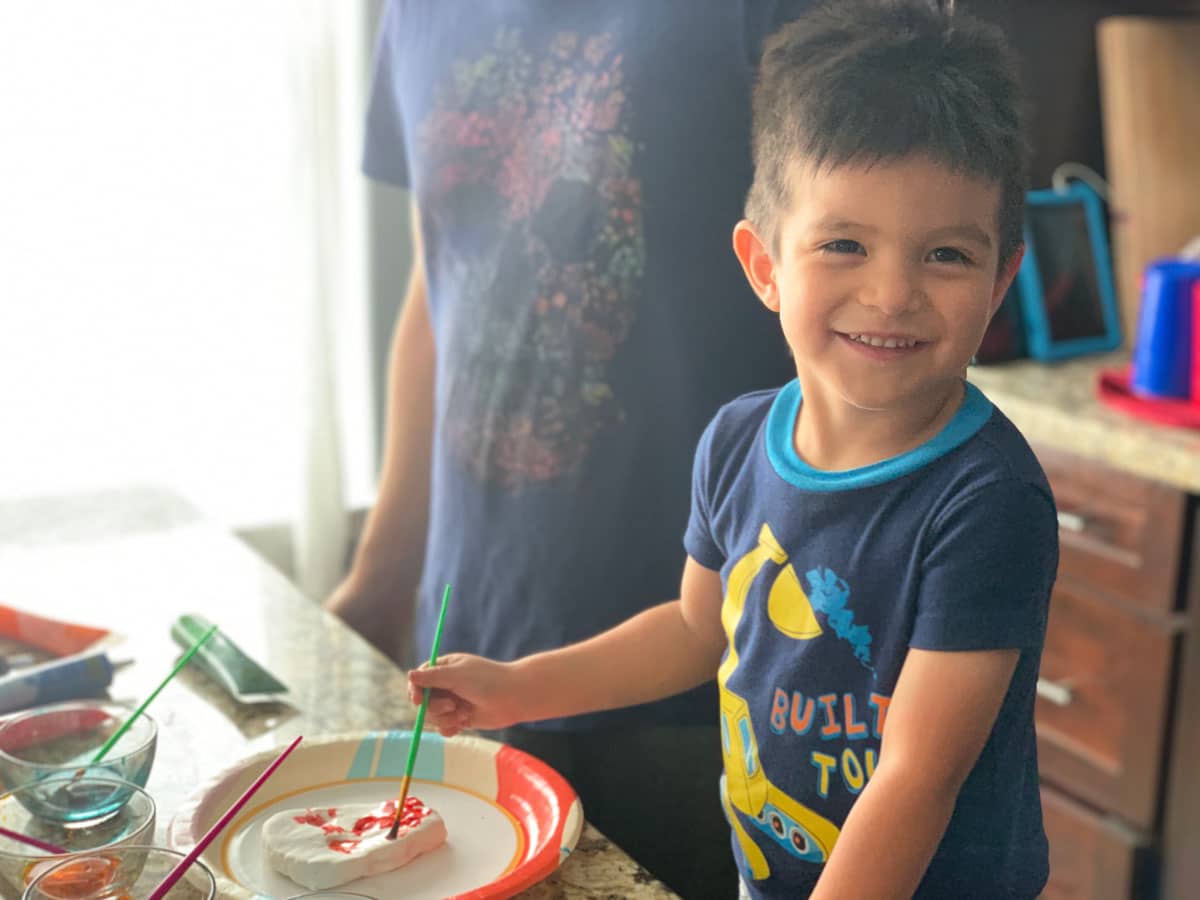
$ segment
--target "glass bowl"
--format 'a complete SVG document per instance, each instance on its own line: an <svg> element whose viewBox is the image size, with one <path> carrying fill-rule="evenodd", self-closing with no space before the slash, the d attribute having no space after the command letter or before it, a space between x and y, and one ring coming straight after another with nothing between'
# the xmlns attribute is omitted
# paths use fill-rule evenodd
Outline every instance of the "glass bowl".
<svg viewBox="0 0 1200 900"><path fill-rule="evenodd" d="M69 857L46 868L40 867L35 878L25 891L22 900L144 900L185 857L183 853L158 847L127 845L96 852ZM197 858L165 896L167 900L213 900L216 895L216 883L212 872L204 862Z"/></svg>
<svg viewBox="0 0 1200 900"><path fill-rule="evenodd" d="M332 889L292 895L285 900L378 900L369 895L344 891L340 891Z"/></svg>
<svg viewBox="0 0 1200 900"><path fill-rule="evenodd" d="M125 793L126 799L114 814L85 823L64 824L58 821L50 821L33 815L21 798L24 793L39 789L39 785L26 785L9 795L0 797L0 825L12 831L63 848L73 854L132 844L150 844L153 840L156 818L155 803L146 792L131 783L112 780L89 779L103 784L94 785L114 793ZM52 854L16 840L0 835L0 896L6 900L19 900L32 877L34 868L49 861L60 861L69 857Z"/></svg>
<svg viewBox="0 0 1200 900"><path fill-rule="evenodd" d="M90 763L93 756L132 713L131 708L105 701L77 701L40 707L14 716L0 725L0 779L10 791L27 784L73 777L83 774L100 778L116 779L144 787L149 776L156 750L157 724L143 712L99 763ZM53 809L64 805L53 803L46 807L46 817L54 818ZM97 817L75 805L84 821ZM26 798L37 802L38 794L25 794Z"/></svg>
<svg viewBox="0 0 1200 900"><path fill-rule="evenodd" d="M93 826L117 815L136 794L145 795L138 785L118 779L86 774L79 776L61 774L26 784L10 794L36 820L61 826L67 829Z"/></svg>

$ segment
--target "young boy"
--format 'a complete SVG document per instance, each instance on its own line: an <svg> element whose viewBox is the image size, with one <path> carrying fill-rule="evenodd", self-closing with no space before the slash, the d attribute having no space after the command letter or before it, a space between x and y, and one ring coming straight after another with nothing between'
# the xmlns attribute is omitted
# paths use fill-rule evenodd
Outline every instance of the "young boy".
<svg viewBox="0 0 1200 900"><path fill-rule="evenodd" d="M721 409L697 448L680 599L651 609L592 640L504 664L456 653L409 675L413 698L434 687L429 718L443 734L641 703L691 688L717 674L725 766L721 792L746 893L757 898L1034 898L1047 878L1047 846L1041 820L1034 729L1035 684L1058 553L1052 493L1030 449L1009 421L963 376L1020 263L1024 149L1018 115L1019 95L1008 52L997 33L960 15L951 18L926 2L841 2L788 25L767 44L754 101L755 178L744 219L733 231L734 250L762 303L776 312L795 359L797 379L778 390L747 395Z"/></svg>

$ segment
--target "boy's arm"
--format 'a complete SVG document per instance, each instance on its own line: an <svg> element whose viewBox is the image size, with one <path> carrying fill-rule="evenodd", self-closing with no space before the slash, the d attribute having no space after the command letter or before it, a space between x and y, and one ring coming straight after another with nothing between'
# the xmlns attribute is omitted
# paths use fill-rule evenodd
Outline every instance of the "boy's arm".
<svg viewBox="0 0 1200 900"><path fill-rule="evenodd" d="M720 620L722 587L719 573L704 567L688 557L682 578L680 599L658 605L593 638L571 646L530 656L518 663L519 677L529 686L532 701L529 719L552 718L635 705L673 696L714 678L726 643Z"/></svg>
<svg viewBox="0 0 1200 900"><path fill-rule="evenodd" d="M722 586L719 573L704 567L689 557L683 574L680 599L657 605L597 636L566 647L536 654L510 663L498 663L467 654L447 654L433 667L410 672L410 698L418 702L425 687L437 691L427 711L430 722L447 736L465 728L495 729L527 721L562 717L641 704L685 691L714 678L726 643L720 620Z"/></svg>
<svg viewBox="0 0 1200 900"><path fill-rule="evenodd" d="M1019 659L1019 650L947 652L910 649L888 709L878 767L851 810L811 900L910 898L918 886L950 820L961 787L989 737Z"/></svg>

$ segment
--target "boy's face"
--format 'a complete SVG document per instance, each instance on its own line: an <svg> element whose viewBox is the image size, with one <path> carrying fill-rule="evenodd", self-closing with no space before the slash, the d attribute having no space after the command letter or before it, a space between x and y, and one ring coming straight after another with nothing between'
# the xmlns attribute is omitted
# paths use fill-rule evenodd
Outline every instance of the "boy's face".
<svg viewBox="0 0 1200 900"><path fill-rule="evenodd" d="M750 281L765 304L778 313L806 396L862 409L922 412L956 389L1018 267L1021 251L998 271L1000 186L958 174L922 156L861 166L819 170L799 162L793 165L790 208L781 216L777 254L744 221L735 229L734 246Z"/></svg>

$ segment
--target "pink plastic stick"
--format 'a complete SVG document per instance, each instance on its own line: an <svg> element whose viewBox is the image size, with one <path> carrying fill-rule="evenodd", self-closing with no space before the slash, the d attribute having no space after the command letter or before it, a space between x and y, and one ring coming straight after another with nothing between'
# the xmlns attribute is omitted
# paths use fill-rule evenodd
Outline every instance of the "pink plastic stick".
<svg viewBox="0 0 1200 900"><path fill-rule="evenodd" d="M222 816L200 839L192 850L171 871L149 896L147 900L162 900L183 875L190 866L250 799L301 741L303 736L298 736L267 768L247 789Z"/></svg>
<svg viewBox="0 0 1200 900"><path fill-rule="evenodd" d="M53 844L28 836L16 832L0 826L0 835L31 846L50 854L59 855L68 854L70 851Z"/></svg>

